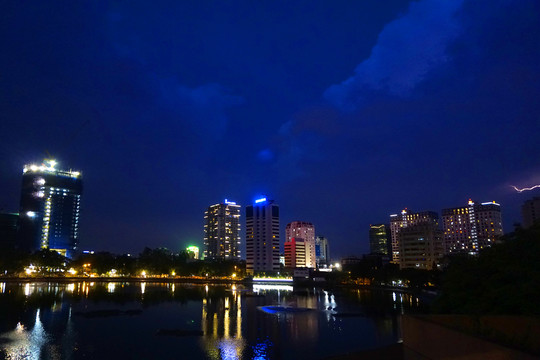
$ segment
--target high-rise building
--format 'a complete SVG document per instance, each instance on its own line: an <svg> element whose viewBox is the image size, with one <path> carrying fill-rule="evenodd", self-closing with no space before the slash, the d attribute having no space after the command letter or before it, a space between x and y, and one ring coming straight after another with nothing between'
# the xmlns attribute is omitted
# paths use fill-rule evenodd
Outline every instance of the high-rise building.
<svg viewBox="0 0 540 360"><path fill-rule="evenodd" d="M375 224L370 226L369 234L370 246L370 250L371 254L379 254L388 255L388 239L387 228L385 224Z"/></svg>
<svg viewBox="0 0 540 360"><path fill-rule="evenodd" d="M285 242L284 246L285 256L285 266L289 268L306 267L306 244L304 239L298 238L293 237L290 241Z"/></svg>
<svg viewBox="0 0 540 360"><path fill-rule="evenodd" d="M286 225L286 242L292 241L292 238L300 238L304 240L305 244L305 250L306 256L305 266L309 268L316 268L316 262L315 239L315 229L312 223L308 222L298 221L294 221Z"/></svg>
<svg viewBox="0 0 540 360"><path fill-rule="evenodd" d="M329 246L327 238L323 236L317 236L315 239L315 247L316 261L317 265L328 265L330 262L330 257Z"/></svg>
<svg viewBox="0 0 540 360"><path fill-rule="evenodd" d="M211 205L205 213L205 223L204 228L205 232L204 243L204 259L224 259L241 260L240 212L241 206L226 199L223 203Z"/></svg>
<svg viewBox="0 0 540 360"><path fill-rule="evenodd" d="M79 239L80 200L82 192L82 178L81 173L77 171L56 169L56 160L46 160L42 165L26 165L23 170L19 223L18 241L20 247L33 251L46 248L54 250L67 257L72 257L76 251Z"/></svg>
<svg viewBox="0 0 540 360"><path fill-rule="evenodd" d="M0 250L4 248L13 248L16 244L16 237L17 233L18 223L19 214L15 213L0 213Z"/></svg>
<svg viewBox="0 0 540 360"><path fill-rule="evenodd" d="M532 199L528 200L523 204L521 209L523 222L523 227L528 228L532 226L536 222L540 221L540 197L533 197Z"/></svg>
<svg viewBox="0 0 540 360"><path fill-rule="evenodd" d="M280 243L279 220L279 206L272 201L265 198L260 198L255 201L253 205L246 206L246 269L247 273L252 275L261 272L277 272L280 268Z"/></svg>
<svg viewBox="0 0 540 360"><path fill-rule="evenodd" d="M449 254L454 253L468 253L475 256L482 249L491 246L503 233L500 205L495 202L487 202L479 204L469 200L467 206L444 209L442 211L444 234L444 241L445 253Z"/></svg>
<svg viewBox="0 0 540 360"><path fill-rule="evenodd" d="M432 222L434 219L438 222L438 215L436 212L428 211L414 213L409 210L405 209L399 214L394 214L390 215L390 227L392 246L392 262L396 264L400 264L400 248L399 237L398 235L401 229L411 226L428 222Z"/></svg>
<svg viewBox="0 0 540 360"><path fill-rule="evenodd" d="M408 268L412 268L428 270L432 270L438 268L438 264L444 253L442 231L439 229L438 218L433 218L423 222L419 222L413 225L409 225L400 229L398 233L400 258L399 263L400 269Z"/></svg>

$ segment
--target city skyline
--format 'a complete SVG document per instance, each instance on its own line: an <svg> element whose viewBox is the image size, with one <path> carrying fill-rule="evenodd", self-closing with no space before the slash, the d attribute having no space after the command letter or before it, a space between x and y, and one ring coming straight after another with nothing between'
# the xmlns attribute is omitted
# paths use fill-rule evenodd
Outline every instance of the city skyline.
<svg viewBox="0 0 540 360"><path fill-rule="evenodd" d="M454 243L458 242L472 255L471 249L488 247L504 234L502 230L501 205L494 201L477 203L469 199L467 207L444 208L440 211L441 224L436 226L444 235L444 254L456 252ZM202 244L204 258L245 260L241 254L245 252L245 244L246 232L241 233L241 205L226 199L221 202L208 207L204 214L205 223ZM25 165L23 169L23 185L21 192L20 216L16 214L23 231L18 231L17 246L26 249L28 245L25 222L29 219L35 222L35 218L52 216L46 214L42 216L33 211L28 211L27 206L39 207L33 199L29 204L26 198L39 199L49 192L50 183L45 186L43 176L72 178L80 182L82 175L79 171L56 169L58 162L54 159L45 159L41 165ZM303 266L314 267L315 259L308 260L310 252L315 258L315 237L326 239L315 234L313 223L302 221L293 221L284 226L284 242L279 242L281 251L289 251L285 244L296 236L300 239L303 253ZM389 237L387 246L394 248L393 263L400 263L398 250L401 245L397 241L397 229L410 223L414 225L417 218L439 216L439 211L423 211L415 213L406 208L399 214L389 214ZM59 249L43 244L43 235L39 235L40 245L34 245L32 249L47 247L58 251L65 256L68 250L70 258L77 253L79 212L80 204L80 189L75 194L76 207L75 220L75 238L71 240L73 248ZM374 240L372 232L385 224L370 225L368 239L370 251L363 254L385 254L378 250L374 251ZM524 202L522 206L522 219L526 227L531 215L523 213L526 206L538 200L538 196ZM251 206L263 206L274 203L274 201L258 197ZM474 220L476 211L477 224L462 231L462 226L466 226ZM55 191L61 195L62 191L71 193L73 189L59 188ZM312 239L312 251L308 251L308 242L304 238ZM6 216L16 215L14 213L2 212ZM490 230L489 234L485 237L481 234ZM55 189L53 186L50 190L52 196ZM281 233L283 229L279 226L277 231ZM30 185L29 189L25 188L24 184ZM234 244L230 244L230 239L234 239ZM473 215L469 220L470 211ZM194 243L201 244L196 239ZM470 244L462 245L467 243L467 237ZM216 227L213 231L209 227ZM189 246L188 250L196 246ZM49 230L47 225L47 235Z"/></svg>
<svg viewBox="0 0 540 360"><path fill-rule="evenodd" d="M517 2L396 0L385 3L367 2L329 4L303 1L292 3L176 3L38 5L29 3L1 4L2 47L0 95L0 207L3 212L15 212L19 209L21 168L26 164L54 156L62 168L79 168L85 177L85 193L81 206L80 249L139 253L145 246L178 249L203 244L203 213L210 205L227 198L248 205L261 193L279 202L281 224L305 219L330 241L333 258L369 252L368 225L387 222L389 214L404 208L441 213L442 209L462 206L468 199L494 200L502 205L503 230L509 233L521 218L522 203L540 194L539 145L540 48L536 45L540 32L540 4L531 0Z"/></svg>

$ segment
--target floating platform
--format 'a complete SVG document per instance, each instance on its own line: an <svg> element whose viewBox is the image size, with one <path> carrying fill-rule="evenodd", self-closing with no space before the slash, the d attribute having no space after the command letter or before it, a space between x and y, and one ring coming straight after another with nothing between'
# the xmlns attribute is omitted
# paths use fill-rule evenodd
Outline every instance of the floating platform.
<svg viewBox="0 0 540 360"><path fill-rule="evenodd" d="M278 313L302 313L311 311L314 309L297 307L277 306L261 306L257 308L267 313L275 314Z"/></svg>

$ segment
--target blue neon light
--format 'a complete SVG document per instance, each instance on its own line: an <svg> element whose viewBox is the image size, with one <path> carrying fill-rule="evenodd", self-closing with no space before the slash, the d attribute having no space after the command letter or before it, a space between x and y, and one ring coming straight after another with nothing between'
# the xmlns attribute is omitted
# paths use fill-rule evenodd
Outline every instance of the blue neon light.
<svg viewBox="0 0 540 360"><path fill-rule="evenodd" d="M264 202L267 200L265 196L264 198L257 199L256 198L255 203L259 203Z"/></svg>

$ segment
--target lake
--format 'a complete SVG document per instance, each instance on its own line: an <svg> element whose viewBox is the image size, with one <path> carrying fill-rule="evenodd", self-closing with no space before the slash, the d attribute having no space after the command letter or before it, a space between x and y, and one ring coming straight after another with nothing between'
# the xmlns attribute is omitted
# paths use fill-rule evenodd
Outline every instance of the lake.
<svg viewBox="0 0 540 360"><path fill-rule="evenodd" d="M413 295L399 292L363 289L332 289L263 285L205 285L146 281L142 282L40 282L31 283L0 282L0 358L13 359L224 359L322 359L329 356L387 346L400 341L401 314L424 311L423 303Z"/></svg>

